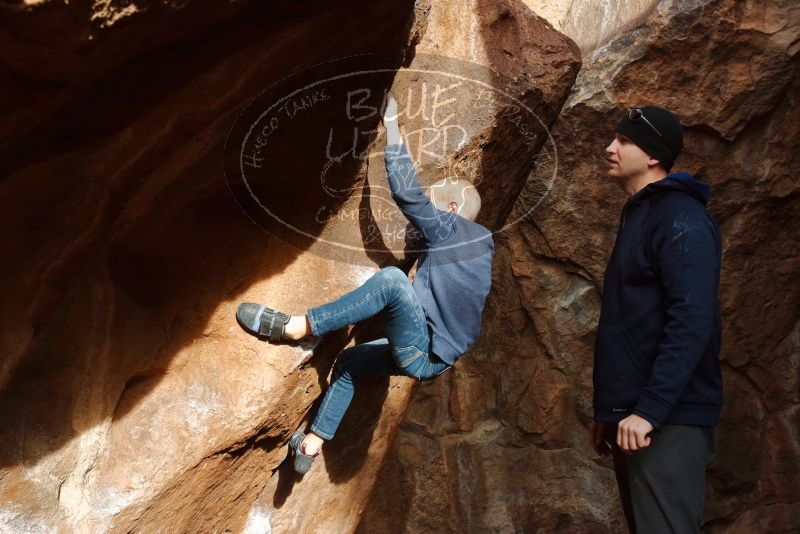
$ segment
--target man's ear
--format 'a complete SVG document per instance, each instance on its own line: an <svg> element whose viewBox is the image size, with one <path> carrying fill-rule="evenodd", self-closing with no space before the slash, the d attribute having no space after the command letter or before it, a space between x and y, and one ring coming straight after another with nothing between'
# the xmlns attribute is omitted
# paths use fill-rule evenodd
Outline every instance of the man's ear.
<svg viewBox="0 0 800 534"><path fill-rule="evenodd" d="M650 159L649 157L647 164L649 168L651 168L660 165L660 161L657 159L651 157Z"/></svg>

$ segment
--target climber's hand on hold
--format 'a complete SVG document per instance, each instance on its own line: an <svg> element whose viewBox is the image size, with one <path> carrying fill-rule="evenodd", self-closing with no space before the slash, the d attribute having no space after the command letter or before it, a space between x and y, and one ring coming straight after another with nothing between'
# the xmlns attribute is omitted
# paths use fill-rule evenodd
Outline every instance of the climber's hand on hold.
<svg viewBox="0 0 800 534"><path fill-rule="evenodd" d="M382 121L382 123L386 129L386 137L387 145L403 144L403 140L400 131L398 123L398 105L391 92L388 92L386 99L386 105Z"/></svg>
<svg viewBox="0 0 800 534"><path fill-rule="evenodd" d="M398 106L396 101L391 92L388 92L386 98L386 104L383 117L382 118L382 124L388 128L392 124L397 124L397 120Z"/></svg>

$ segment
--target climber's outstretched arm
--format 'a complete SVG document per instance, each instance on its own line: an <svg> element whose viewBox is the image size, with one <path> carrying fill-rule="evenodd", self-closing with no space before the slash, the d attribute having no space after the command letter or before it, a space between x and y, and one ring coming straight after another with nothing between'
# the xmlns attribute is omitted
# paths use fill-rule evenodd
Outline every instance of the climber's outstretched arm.
<svg viewBox="0 0 800 534"><path fill-rule="evenodd" d="M397 101L389 94L383 120L386 129L387 143L385 151L385 160L389 184L393 199L406 217L419 228L431 246L448 238L453 230L454 213L438 210L423 190L400 132L397 114Z"/></svg>

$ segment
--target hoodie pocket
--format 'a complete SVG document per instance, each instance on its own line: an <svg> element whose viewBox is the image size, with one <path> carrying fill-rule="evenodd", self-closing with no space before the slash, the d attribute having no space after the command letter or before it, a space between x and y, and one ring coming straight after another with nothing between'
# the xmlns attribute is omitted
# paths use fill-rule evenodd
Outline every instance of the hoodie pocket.
<svg viewBox="0 0 800 534"><path fill-rule="evenodd" d="M633 345L623 325L617 324L601 324L598 328L596 340L595 361L595 376L596 386L603 388L613 388L617 384L633 384L642 385L646 377L646 370ZM638 396L638 389L632 392Z"/></svg>

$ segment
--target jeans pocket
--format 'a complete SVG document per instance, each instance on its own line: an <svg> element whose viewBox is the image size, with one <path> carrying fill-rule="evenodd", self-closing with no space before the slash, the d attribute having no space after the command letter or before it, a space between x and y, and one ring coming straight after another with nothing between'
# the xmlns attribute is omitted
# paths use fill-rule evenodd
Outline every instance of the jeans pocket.
<svg viewBox="0 0 800 534"><path fill-rule="evenodd" d="M413 345L409 345L411 346L395 349L396 359L398 366L405 371L410 366L424 354L420 349Z"/></svg>

